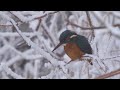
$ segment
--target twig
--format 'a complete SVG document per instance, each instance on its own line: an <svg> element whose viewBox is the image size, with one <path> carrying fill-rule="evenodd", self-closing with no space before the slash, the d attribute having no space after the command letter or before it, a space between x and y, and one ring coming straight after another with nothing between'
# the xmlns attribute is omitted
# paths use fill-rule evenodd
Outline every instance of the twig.
<svg viewBox="0 0 120 90"><path fill-rule="evenodd" d="M97 18L98 16L99 21L104 24L107 28L107 30L111 33L113 33L111 34L118 38L120 38L120 32L118 28L114 28L113 25L110 25L112 24L107 21L108 20L104 21L102 16L100 12L96 11L94 11L94 13L96 16Z"/></svg>
<svg viewBox="0 0 120 90"><path fill-rule="evenodd" d="M105 73L105 71L99 63L97 59L96 60L101 70ZM103 63L102 62L102 64L103 64Z"/></svg>
<svg viewBox="0 0 120 90"><path fill-rule="evenodd" d="M5 37L19 37L19 34L16 32L0 32L0 36ZM30 36L31 37L36 35L36 33L31 32L29 33L25 32L21 33L26 36Z"/></svg>
<svg viewBox="0 0 120 90"><path fill-rule="evenodd" d="M60 11L56 11L54 12L50 12L52 13L45 14L42 16L35 18L34 19L34 20L39 19L41 19L47 16L48 15L54 14L59 12Z"/></svg>
<svg viewBox="0 0 120 90"><path fill-rule="evenodd" d="M91 28L87 27L83 27L79 25L73 23L68 20L66 20L67 23L71 25L82 29L83 30L90 30L95 29L99 30L100 28L100 30L108 28L105 26L101 26L95 27L95 26ZM120 27L120 24L114 24L113 27Z"/></svg>
<svg viewBox="0 0 120 90"><path fill-rule="evenodd" d="M15 52L22 57L27 60L38 59L43 57L40 55L30 55L24 54L21 52L17 50L13 47L11 45L7 45L7 47Z"/></svg>
<svg viewBox="0 0 120 90"><path fill-rule="evenodd" d="M17 55L11 59L10 58L8 62L6 62L6 64L8 67L12 65L16 62L20 61L23 57L19 56L21 55ZM22 53L28 55L29 55L32 53L33 53L34 50L32 49L30 49ZM28 59L23 59L26 60ZM31 55L31 56L32 56L33 55Z"/></svg>
<svg viewBox="0 0 120 90"><path fill-rule="evenodd" d="M120 69L116 70L106 74L104 74L95 78L96 79L105 79L116 75L120 74Z"/></svg>
<svg viewBox="0 0 120 90"><path fill-rule="evenodd" d="M120 55L116 56L110 57L103 59L101 59L102 61L105 60L103 61L108 60L118 58L120 57Z"/></svg>
<svg viewBox="0 0 120 90"><path fill-rule="evenodd" d="M39 28L41 23L41 19L40 19L37 26L35 31L38 31Z"/></svg>
<svg viewBox="0 0 120 90"><path fill-rule="evenodd" d="M86 13L88 20L89 23L92 31L92 36L95 37L94 30L91 18L90 19L90 15L88 11L86 11Z"/></svg>
<svg viewBox="0 0 120 90"><path fill-rule="evenodd" d="M33 17L30 19L27 18L28 17L23 17L26 18L27 21L28 22L33 21L38 19L39 20L47 16L48 15L54 14L60 11L54 11L56 12L52 12L44 14L41 16L37 17ZM20 20L20 22L27 22L25 21L23 20L19 17L10 11L9 10L10 13Z"/></svg>
<svg viewBox="0 0 120 90"><path fill-rule="evenodd" d="M12 27L14 25L10 25L0 24L0 27Z"/></svg>
<svg viewBox="0 0 120 90"><path fill-rule="evenodd" d="M15 21L12 19L10 20L12 24L13 24L16 29L16 30L18 33L29 46L32 46L30 47L36 50L45 58L54 66L58 66L57 60L50 55L50 54L46 52L37 45L31 41L28 37L24 36L19 28L15 25Z"/></svg>
<svg viewBox="0 0 120 90"><path fill-rule="evenodd" d="M46 25L42 25L43 28L48 37L51 41L52 42L54 43L52 43L55 47L55 43L54 42L47 29L45 26Z"/></svg>
<svg viewBox="0 0 120 90"><path fill-rule="evenodd" d="M12 27L14 25L10 24L0 24L0 27ZM15 24L18 25L18 23Z"/></svg>
<svg viewBox="0 0 120 90"><path fill-rule="evenodd" d="M12 71L8 66L2 63L1 64L1 65L3 69L7 74L12 76L13 78L18 79L26 79L21 76Z"/></svg>
<svg viewBox="0 0 120 90"><path fill-rule="evenodd" d="M12 11L9 11L12 15L18 19L19 19L20 22L24 22L20 19L19 18L19 17L11 12Z"/></svg>

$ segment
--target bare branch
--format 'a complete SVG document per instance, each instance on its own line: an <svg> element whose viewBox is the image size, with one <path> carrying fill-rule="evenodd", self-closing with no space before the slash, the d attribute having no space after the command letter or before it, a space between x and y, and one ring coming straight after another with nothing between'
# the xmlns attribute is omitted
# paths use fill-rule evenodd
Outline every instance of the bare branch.
<svg viewBox="0 0 120 90"><path fill-rule="evenodd" d="M2 63L1 62L1 66L5 72L13 77L13 78L18 79L26 79L22 77L14 72L6 65Z"/></svg>
<svg viewBox="0 0 120 90"><path fill-rule="evenodd" d="M0 24L0 27L13 27L13 25L11 24ZM18 25L18 23L15 24Z"/></svg>
<svg viewBox="0 0 120 90"><path fill-rule="evenodd" d="M14 25L10 25L0 24L0 27L12 27Z"/></svg>
<svg viewBox="0 0 120 90"><path fill-rule="evenodd" d="M40 19L37 26L35 31L38 31L39 28L41 23L41 19Z"/></svg>
<svg viewBox="0 0 120 90"><path fill-rule="evenodd" d="M94 30L91 18L90 17L89 11L86 11L86 13L88 20L89 23L92 31L92 36L95 37Z"/></svg>
<svg viewBox="0 0 120 90"><path fill-rule="evenodd" d="M90 30L95 29L100 30L104 29L102 30L106 29L106 26L101 26L95 27L95 26L91 28L87 27L83 27L79 25L73 23L68 20L66 20L67 23L71 25L82 29L83 30ZM114 24L113 27L120 27L120 24Z"/></svg>
<svg viewBox="0 0 120 90"><path fill-rule="evenodd" d="M25 17L22 15L26 20L25 21L23 20L12 12L10 11L9 10L10 13L20 20L20 22L29 22L35 20L39 19L37 20L39 20L47 16L48 15L54 14L60 12L58 11L52 12L43 14L42 16L37 17L33 17L29 19Z"/></svg>
<svg viewBox="0 0 120 90"><path fill-rule="evenodd" d="M36 45L35 43L32 42L29 38L23 35L22 32L19 30L19 28L14 24L15 22L14 20L11 20L11 22L14 26L16 28L16 30L23 39L28 45L31 46L33 49L37 50L38 52L40 52L41 55L43 55L43 57L47 58L50 62L53 62L51 63L54 66L55 64L58 64L56 63L58 61L49 55L51 55L43 50L43 49L40 48L39 46ZM52 58L50 59L50 58ZM54 64L53 64L54 63Z"/></svg>
<svg viewBox="0 0 120 90"><path fill-rule="evenodd" d="M41 19L47 16L47 15L51 15L59 12L60 11L54 11L56 12L52 12L48 14L43 14L45 15L35 18L34 19L34 20L39 19Z"/></svg>
<svg viewBox="0 0 120 90"><path fill-rule="evenodd" d="M109 73L96 77L95 79L105 79L116 75L120 74L120 69L113 71Z"/></svg>
<svg viewBox="0 0 120 90"><path fill-rule="evenodd" d="M19 18L18 17L18 16L14 14L10 11L9 11L12 15L18 19L19 19L20 22L24 22Z"/></svg>
<svg viewBox="0 0 120 90"><path fill-rule="evenodd" d="M19 37L20 35L16 32L12 33L14 32L0 32L0 36L5 37ZM23 32L23 35L28 36L30 36L31 37L36 35L36 33L31 33L33 32L29 33Z"/></svg>

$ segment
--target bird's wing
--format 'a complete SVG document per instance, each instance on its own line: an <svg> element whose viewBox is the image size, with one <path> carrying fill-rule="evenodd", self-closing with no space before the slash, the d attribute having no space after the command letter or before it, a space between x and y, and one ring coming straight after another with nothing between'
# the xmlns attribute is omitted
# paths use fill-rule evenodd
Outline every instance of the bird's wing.
<svg viewBox="0 0 120 90"><path fill-rule="evenodd" d="M92 49L87 39L88 38L86 38L83 36L78 35L77 38L79 39L76 39L77 44L80 49L85 53L90 54L92 54Z"/></svg>

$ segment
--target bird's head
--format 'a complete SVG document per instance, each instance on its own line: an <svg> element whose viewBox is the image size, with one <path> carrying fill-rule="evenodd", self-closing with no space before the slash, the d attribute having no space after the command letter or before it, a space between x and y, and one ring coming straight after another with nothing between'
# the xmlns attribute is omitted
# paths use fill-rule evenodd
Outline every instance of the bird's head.
<svg viewBox="0 0 120 90"><path fill-rule="evenodd" d="M76 33L69 30L64 30L66 31L62 32L59 38L60 43L55 47L53 51L55 50L62 45L68 43L72 41L72 38L77 36L77 34Z"/></svg>

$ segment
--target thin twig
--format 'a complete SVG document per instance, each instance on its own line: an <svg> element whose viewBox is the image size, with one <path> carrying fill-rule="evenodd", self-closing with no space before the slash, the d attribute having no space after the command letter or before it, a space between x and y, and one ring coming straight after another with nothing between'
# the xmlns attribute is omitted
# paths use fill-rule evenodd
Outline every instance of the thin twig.
<svg viewBox="0 0 120 90"><path fill-rule="evenodd" d="M105 73L105 71L99 63L97 59L96 60L101 70Z"/></svg>
<svg viewBox="0 0 120 90"><path fill-rule="evenodd" d="M9 25L5 24L0 24L0 27L12 27L14 25L11 24L7 24ZM18 23L15 24L18 25Z"/></svg>
<svg viewBox="0 0 120 90"><path fill-rule="evenodd" d="M92 36L95 37L94 30L91 18L90 19L90 15L88 11L86 11L86 13L88 20L89 23L92 31Z"/></svg>
<svg viewBox="0 0 120 90"><path fill-rule="evenodd" d="M97 30L101 29L99 30L106 29L106 26L101 26L95 27L95 26L91 28L87 27L83 27L79 25L73 23L68 20L66 20L67 23L71 25L82 29L83 30L88 30L97 29ZM120 24L114 24L113 27L120 27Z"/></svg>
<svg viewBox="0 0 120 90"><path fill-rule="evenodd" d="M57 60L55 59L54 58L54 62L53 61L53 60L50 60L49 59L50 58L52 58L53 59L48 53L43 50L44 49L39 48L39 46L38 46L29 39L28 37L24 36L17 26L14 24L16 22L13 20L9 21L11 22L16 29L16 30L18 33L23 39L27 44L36 50L38 50L42 55L49 60L50 63L54 66L53 64ZM53 63L52 63L50 62L53 62Z"/></svg>
<svg viewBox="0 0 120 90"><path fill-rule="evenodd" d="M0 28L1 26L4 27L12 27L14 25L10 25L0 24Z"/></svg>
<svg viewBox="0 0 120 90"><path fill-rule="evenodd" d="M28 22L31 21L37 20L38 19L39 20L47 16L48 15L54 14L60 12L58 11L54 11L56 12L52 12L44 14L43 15L38 17L32 18L33 19L28 21ZM23 21L16 15L10 11L9 10L10 13L20 20L20 22L25 22Z"/></svg>
<svg viewBox="0 0 120 90"><path fill-rule="evenodd" d="M120 69L116 70L106 74L104 74L95 78L96 79L105 79L116 75L120 74Z"/></svg>
<svg viewBox="0 0 120 90"><path fill-rule="evenodd" d="M43 27L44 30L48 37L51 41L52 42L54 43L52 43L55 47L55 44L49 33L46 29L44 25L40 26Z"/></svg>
<svg viewBox="0 0 120 90"><path fill-rule="evenodd" d="M37 26L35 31L39 31L38 30L41 24L41 19L40 19Z"/></svg>
<svg viewBox="0 0 120 90"><path fill-rule="evenodd" d="M20 22L23 22L21 19L10 11L9 11L12 15L18 19L19 19Z"/></svg>
<svg viewBox="0 0 120 90"><path fill-rule="evenodd" d="M102 61L105 60L103 61L108 60L118 58L120 57L120 55L116 56L110 57L102 59L101 58Z"/></svg>
<svg viewBox="0 0 120 90"><path fill-rule="evenodd" d="M13 78L18 79L26 79L20 75L17 74L10 69L7 65L2 63L1 65L3 69L7 74L12 76Z"/></svg>
<svg viewBox="0 0 120 90"><path fill-rule="evenodd" d="M34 19L34 20L39 19L41 19L47 16L47 15L51 15L59 12L60 11L54 11L56 12L52 12L48 14L43 14L45 15L35 18Z"/></svg>
<svg viewBox="0 0 120 90"><path fill-rule="evenodd" d="M16 32L0 32L0 36L5 37L19 37L20 35ZM36 36L36 33L31 32L29 33L25 32L21 33L26 36L33 37L31 36Z"/></svg>

